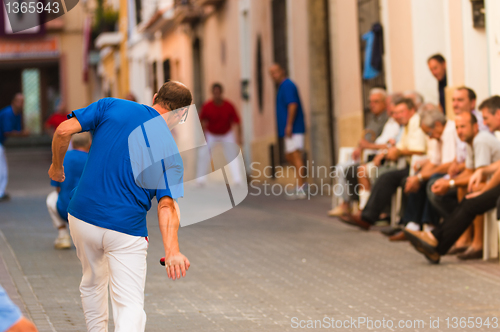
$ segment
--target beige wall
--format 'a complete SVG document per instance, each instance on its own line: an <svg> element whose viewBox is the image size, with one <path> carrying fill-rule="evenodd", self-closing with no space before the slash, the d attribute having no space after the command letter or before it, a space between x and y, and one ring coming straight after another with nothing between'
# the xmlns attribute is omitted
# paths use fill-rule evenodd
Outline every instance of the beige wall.
<svg viewBox="0 0 500 332"><path fill-rule="evenodd" d="M464 51L463 29L462 26L464 23L462 20L462 2L454 0L447 0L449 29L449 49L448 53L451 60L447 68L450 75L448 82L449 85L458 86L465 84Z"/></svg>
<svg viewBox="0 0 500 332"><path fill-rule="evenodd" d="M386 54L385 59L386 77L388 83L388 90L392 92L397 91L411 90L415 88L415 79L413 70L414 66L414 51L412 25L412 2L409 0L381 0L382 12L382 21L384 28L384 39L388 41L385 45L385 50Z"/></svg>
<svg viewBox="0 0 500 332"><path fill-rule="evenodd" d="M88 83L83 80L83 25L84 16L82 7L78 6L61 17L64 19L64 30L59 34L62 57L61 56L62 68L62 78L61 87L63 95L67 100L68 109L72 110L87 106L90 102L90 93Z"/></svg>
<svg viewBox="0 0 500 332"><path fill-rule="evenodd" d="M336 138L337 147L356 145L362 133L363 125L363 113L361 83L361 70L360 63L358 21L356 1L330 0L331 34L331 39L333 79L333 87L335 118L336 125L334 131Z"/></svg>

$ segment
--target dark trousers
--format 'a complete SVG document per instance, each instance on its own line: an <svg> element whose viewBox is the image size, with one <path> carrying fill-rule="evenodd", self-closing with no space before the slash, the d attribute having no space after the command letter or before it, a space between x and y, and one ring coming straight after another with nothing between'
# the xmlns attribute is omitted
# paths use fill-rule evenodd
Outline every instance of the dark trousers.
<svg viewBox="0 0 500 332"><path fill-rule="evenodd" d="M384 208L390 205L392 196L397 190L398 187L402 185L408 176L409 172L409 168L408 167L404 169L389 172L382 174L373 187L368 201L362 213L362 219L370 224L374 224L378 219Z"/></svg>
<svg viewBox="0 0 500 332"><path fill-rule="evenodd" d="M428 195L429 189L436 180L444 176L446 174L435 174L427 181L422 182L418 191L417 192L408 194L403 216L404 225L412 221L421 225L426 224L435 225L439 224L440 215L430 201ZM455 192L455 198L456 196L456 190Z"/></svg>
<svg viewBox="0 0 500 332"><path fill-rule="evenodd" d="M500 185L488 191L487 191L481 195L471 199L464 199L450 216L444 220L444 222L432 231L432 233L438 241L437 252L441 255L446 254L451 247L472 223L477 215L481 215L497 206L497 219L500 205Z"/></svg>
<svg viewBox="0 0 500 332"><path fill-rule="evenodd" d="M439 217L448 218L458 206L457 192L457 188L449 189L447 193L443 195L437 195L432 192L431 188L434 183L441 178L446 175L437 173L432 176L429 181L427 187L427 197L434 210L438 215Z"/></svg>

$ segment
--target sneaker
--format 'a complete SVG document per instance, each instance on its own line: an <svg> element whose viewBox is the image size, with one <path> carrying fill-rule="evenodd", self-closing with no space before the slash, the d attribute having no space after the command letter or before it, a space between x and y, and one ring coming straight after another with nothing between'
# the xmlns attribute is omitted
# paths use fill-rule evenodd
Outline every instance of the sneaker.
<svg viewBox="0 0 500 332"><path fill-rule="evenodd" d="M65 236L60 236L55 240L54 244L54 248L59 250L64 249L70 249L72 244L71 239L69 235L63 235Z"/></svg>
<svg viewBox="0 0 500 332"><path fill-rule="evenodd" d="M291 193L286 193L286 200L299 200L306 199L307 197L303 190L296 190L295 192Z"/></svg>
<svg viewBox="0 0 500 332"><path fill-rule="evenodd" d="M350 212L341 205L338 205L338 206L331 210L330 210L327 212L328 216L333 217L337 217L348 214Z"/></svg>

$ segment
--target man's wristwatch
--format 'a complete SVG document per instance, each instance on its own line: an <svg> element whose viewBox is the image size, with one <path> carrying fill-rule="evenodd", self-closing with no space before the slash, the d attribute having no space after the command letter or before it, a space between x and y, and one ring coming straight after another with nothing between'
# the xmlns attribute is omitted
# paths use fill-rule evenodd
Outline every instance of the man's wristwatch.
<svg viewBox="0 0 500 332"><path fill-rule="evenodd" d="M455 180L451 179L449 182L449 186L451 189L455 187Z"/></svg>

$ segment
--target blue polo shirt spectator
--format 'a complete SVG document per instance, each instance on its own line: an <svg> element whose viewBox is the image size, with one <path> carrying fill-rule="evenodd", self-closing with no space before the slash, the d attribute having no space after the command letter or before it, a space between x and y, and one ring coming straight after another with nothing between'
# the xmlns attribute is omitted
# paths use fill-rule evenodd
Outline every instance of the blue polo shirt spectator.
<svg viewBox="0 0 500 332"><path fill-rule="evenodd" d="M24 98L22 94L18 93L14 97L10 105L0 110L0 202L6 201L9 199L9 195L5 193L8 181L8 166L4 147L3 145L7 137L6 133L18 132L19 136L26 134L22 132L22 119L21 114L24 103Z"/></svg>
<svg viewBox="0 0 500 332"><path fill-rule="evenodd" d="M276 105L277 114L278 134L279 137L285 137L285 128L287 123L288 115L288 108L289 104L293 103L297 103L297 109L294 121L292 127L292 134L301 134L305 133L305 127L304 116L302 107L297 87L289 78L287 78L281 82L278 91Z"/></svg>
<svg viewBox="0 0 500 332"><path fill-rule="evenodd" d="M16 114L13 109L11 105L10 105L0 110L0 144L3 145L6 139L6 133L14 131L22 131L22 119L21 114Z"/></svg>

